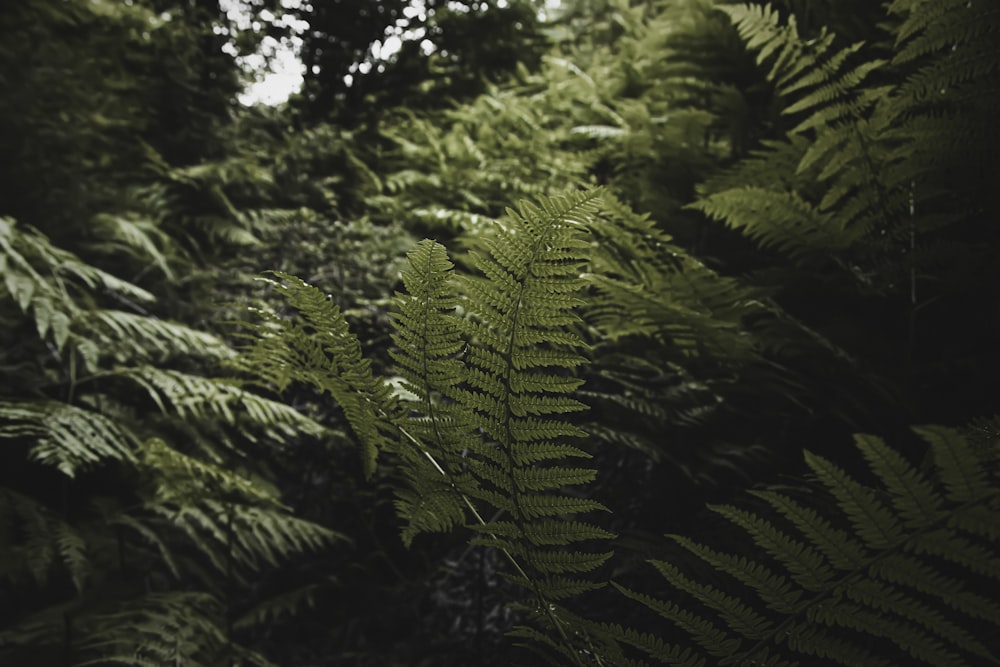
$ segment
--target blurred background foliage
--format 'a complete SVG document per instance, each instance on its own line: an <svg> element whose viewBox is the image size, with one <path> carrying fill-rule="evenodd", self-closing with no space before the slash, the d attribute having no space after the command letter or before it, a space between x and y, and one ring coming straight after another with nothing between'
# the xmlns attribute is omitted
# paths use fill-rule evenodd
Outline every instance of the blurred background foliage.
<svg viewBox="0 0 1000 667"><path fill-rule="evenodd" d="M249 307L281 307L253 277L272 269L298 275L326 292L342 308L379 370L391 375L388 307L405 253L424 236L446 242L461 269L509 204L586 185L604 185L611 195L596 228L584 329L593 356L581 394L599 476L591 493L614 510L606 525L620 535L612 575L634 587L657 586L640 561L670 552L664 532L726 540L706 518L705 502L728 502L755 485L788 481L803 474L801 447L834 458L859 430L916 446L909 423L963 424L997 409L988 391L1000 371L995 181L998 134L982 123L997 103L996 61L968 69L981 97L966 106L964 81L955 81L952 102L918 90L922 54L904 59L892 38L903 20L878 3L777 1L774 10L796 18L804 40L831 34L838 48L865 41L857 62L896 59L871 75L875 83L913 82L906 116L935 138L905 173L889 144L912 146L913 136L887 136L867 167L894 183L895 212L844 247L829 243L805 261L750 233L738 215L700 204L743 185L791 193L819 204L831 174L801 168L802 155L821 134L795 134L801 118L721 8L738 4L719 0L567 0L555 5L522 0L345 0L341 2L265 0L218 5L184 0L51 0L0 5L0 321L0 662L21 665L93 664L506 665L522 654L502 635L516 622L496 553L468 546L463 535L425 536L405 550L391 501L399 476L389 464L366 482L339 408L304 387L280 395L245 383L231 365ZM305 72L301 90L277 108L237 102L248 78L241 61L277 43L295 44ZM598 598L588 611L626 621L632 613L623 599ZM933 121L959 117L953 133Z"/></svg>

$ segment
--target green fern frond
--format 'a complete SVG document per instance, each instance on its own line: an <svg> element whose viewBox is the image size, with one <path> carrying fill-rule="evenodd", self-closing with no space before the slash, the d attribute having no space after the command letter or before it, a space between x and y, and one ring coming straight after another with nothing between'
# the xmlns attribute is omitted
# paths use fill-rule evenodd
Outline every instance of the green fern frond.
<svg viewBox="0 0 1000 667"><path fill-rule="evenodd" d="M729 506L712 508L750 536L769 561L718 551L677 535L673 537L680 546L738 585L700 583L671 563L653 562L667 582L701 602L701 612L623 589L625 593L689 633L704 653L726 664L842 664L888 664L968 665L974 657L992 665L998 662L983 634L1000 625L1000 605L975 591L978 586L996 586L1000 560L994 531L980 529L1000 519L1000 486L983 459L977 457L960 431L939 427L924 427L915 430L929 443L935 467L933 476L915 467L878 437L860 436L855 440L879 486L868 487L821 457L806 452L806 461L834 503L821 510L809 508L781 493L770 490L753 492L776 512L777 519ZM618 639L636 646L635 635Z"/></svg>
<svg viewBox="0 0 1000 667"><path fill-rule="evenodd" d="M443 247L427 239L411 252L403 277L407 293L397 295L393 303L396 349L390 352L399 374L398 385L376 381L342 315L318 289L280 273L278 286L304 323L264 313L257 341L245 357L244 366L281 390L292 381L304 381L330 393L344 409L350 423L370 452L365 458L373 465L375 450L390 447L401 456L406 487L397 492L397 509L406 522L402 537L408 544L418 533L468 523L479 536L474 542L504 551L514 566L512 579L532 594L532 616L557 634L563 651L574 643L558 620L557 601L598 587L580 576L604 564L610 553L581 550L583 544L613 535L573 516L605 508L595 501L570 494L563 489L589 483L596 476L592 469L562 465L567 458L586 458L590 455L565 440L583 435L582 429L559 417L586 407L570 396L582 383L574 374L586 344L574 330L582 321L573 310L582 303L577 294L586 284L582 274L591 245L581 237L596 211L596 190L520 204L472 257L482 275L451 279L452 266ZM485 520L476 505L488 505L497 510L494 520Z"/></svg>
<svg viewBox="0 0 1000 667"><path fill-rule="evenodd" d="M205 593L183 592L151 593L124 604L115 609L95 616L92 621L93 629L84 642L82 648L84 654L100 656L84 660L78 665L120 665L132 667L146 667L152 665L182 664L197 667L215 665L229 654L229 641L226 635L223 605L215 597Z"/></svg>
<svg viewBox="0 0 1000 667"><path fill-rule="evenodd" d="M61 351L71 338L71 324L82 311L80 301L84 293L89 300L94 292L104 290L129 303L150 303L156 299L152 294L141 288L84 262L75 255L52 245L46 237L31 228L23 229L8 219L0 217L0 270L3 274L3 288L24 314L32 314L40 339L51 333L57 350Z"/></svg>
<svg viewBox="0 0 1000 667"><path fill-rule="evenodd" d="M138 253L151 261L169 279L175 278L165 251L172 245L170 238L153 220L129 218L118 215L98 214L92 220L91 232L101 238L101 242L89 244L91 248L98 251L111 252L123 248L129 251Z"/></svg>
<svg viewBox="0 0 1000 667"><path fill-rule="evenodd" d="M168 527L178 535L184 536L191 548L214 568L215 575L226 575L245 583L249 574L263 571L280 563L297 554L309 551L318 551L336 541L345 540L344 536L311 522L296 518L284 511L227 500L207 498L177 498L178 494L170 494L176 502L148 502L143 509L152 517L146 521L157 522L160 531ZM209 575L206 585L214 586Z"/></svg>
<svg viewBox="0 0 1000 667"><path fill-rule="evenodd" d="M302 433L317 435L324 433L323 427L285 403L264 398L230 382L149 366L140 366L113 371L112 375L133 382L143 389L164 414L205 421L218 420L230 425L249 422L271 438L278 439Z"/></svg>
<svg viewBox="0 0 1000 667"><path fill-rule="evenodd" d="M909 62L930 54L973 42L980 42L984 37L989 40L1000 16L1000 11L991 3L969 2L965 0L943 0L936 2L905 0L898 0L890 5L889 12L893 14L906 14L903 23L897 31L896 40L897 53L895 62Z"/></svg>
<svg viewBox="0 0 1000 667"><path fill-rule="evenodd" d="M69 297L70 287L63 278L72 277L90 289L103 288L129 299L145 303L156 301L152 293L84 262L74 254L55 246L42 234L31 228L22 229L15 226L14 221L0 218L0 246L7 266L22 272L37 281L39 289L51 282L63 297Z"/></svg>
<svg viewBox="0 0 1000 667"><path fill-rule="evenodd" d="M275 279L264 279L285 298L287 302L301 317L301 321L292 321L264 311L256 311L264 323L256 329L258 336L239 362L239 366L252 375L263 379L282 392L292 381L303 382L331 395L342 409L363 448L362 461L366 477L374 473L378 452L392 447L388 435L392 428L386 419L396 411L392 385L372 375L369 359L363 359L359 340L350 330L343 312L318 289L293 276L276 272Z"/></svg>
<svg viewBox="0 0 1000 667"><path fill-rule="evenodd" d="M799 260L819 257L847 249L860 235L857 230L843 229L834 215L822 211L794 192L782 192L752 187L744 187L713 194L692 205L714 219L725 221L728 225L741 230L764 247L773 247Z"/></svg>
<svg viewBox="0 0 1000 667"><path fill-rule="evenodd" d="M179 561L165 540L167 534L161 530L157 530L158 526L152 525L141 518L122 511L105 512L104 519L107 524L128 529L137 533L145 543L154 547L157 561L166 567L171 576L176 580L181 579L181 570Z"/></svg>
<svg viewBox="0 0 1000 667"><path fill-rule="evenodd" d="M597 192L583 192L552 199L541 199L539 207L523 202L518 211L509 210L505 224L483 244L487 254L473 253L474 262L487 279L469 278L463 281L471 319L466 327L471 341L466 355L468 392L459 397L487 438L470 449L470 471L480 484L472 493L505 511L510 518L475 526L481 544L501 548L521 564L513 580L533 593L538 609L546 610L553 602L597 588L595 584L577 577L601 565L610 554L581 551L575 545L610 538L611 534L587 522L549 518L565 487L585 484L594 478L593 470L561 466L566 457L587 455L561 441L584 433L558 416L584 407L569 396L581 382L569 373L585 359L577 353L586 346L572 328L580 319L572 310L581 302L577 294L585 284L581 275L590 247L579 235L596 211ZM551 612L544 612L539 619L550 631L565 632ZM593 501L581 504L587 510L602 508Z"/></svg>
<svg viewBox="0 0 1000 667"><path fill-rule="evenodd" d="M461 321L455 313L458 302L451 273L452 265L443 246L426 239L408 254L408 265L402 274L406 294L396 293L391 314L395 328L393 339L396 347L389 352L403 379L402 385L415 398L401 400L400 405L410 413L402 426L421 445L400 449L406 464L404 471L409 487L397 495L397 513L408 523L402 533L403 542L409 545L416 534L429 531L446 531L466 521L468 488L472 480L465 470L464 454L475 444L474 424L458 402L467 370L458 356L465 346L461 333Z"/></svg>
<svg viewBox="0 0 1000 667"><path fill-rule="evenodd" d="M155 475L156 487L153 497L157 503L175 503L196 502L203 498L227 499L234 502L259 502L267 506L278 509L284 508L278 499L277 492L259 479L249 479L221 467L178 452L160 439L151 439L141 445L140 454L142 464Z"/></svg>
<svg viewBox="0 0 1000 667"><path fill-rule="evenodd" d="M731 18L750 49L758 51L758 63L769 63L769 78L775 82L778 95L786 99L782 114L797 116L799 122L785 133L784 140L770 145L759 157L746 162L701 190L708 193L694 206L767 247L775 247L798 262L812 263L819 258L834 259L847 256L876 230L890 227L901 218L908 205L900 190L886 180L893 167L890 150L893 144L886 133L896 124L885 115L897 85L872 85L870 80L888 65L883 59L865 58L862 42L838 49L834 35L824 30L813 41L800 37L793 15L782 26L780 14L770 6L744 5L722 8ZM798 162L790 172L787 158L797 156Z"/></svg>
<svg viewBox="0 0 1000 667"><path fill-rule="evenodd" d="M89 310L76 319L88 330L88 334L96 335L102 348L112 350L120 362L162 360L178 355L205 357L220 360L232 358L236 354L223 340L214 335L173 322L144 315L139 315L118 310Z"/></svg>
<svg viewBox="0 0 1000 667"><path fill-rule="evenodd" d="M252 630L256 628L261 628L280 620L290 618L301 612L306 608L314 607L317 594L330 586L333 582L327 581L310 584L287 591L258 603L252 608L234 621L233 626L235 630Z"/></svg>
<svg viewBox="0 0 1000 667"><path fill-rule="evenodd" d="M82 591L93 570L86 539L75 525L70 524L47 507L30 497L9 488L0 487L0 518L7 530L14 529L20 536L7 543L7 552L0 560L0 577L17 581L25 571L40 585L49 581L54 568L59 568L68 573L77 591Z"/></svg>
<svg viewBox="0 0 1000 667"><path fill-rule="evenodd" d="M131 434L103 415L65 403L40 401L28 402L0 401L0 438L25 439L32 443L29 455L33 460L55 467L69 477L73 477L82 469L108 460L135 462L133 452L134 442Z"/></svg>
<svg viewBox="0 0 1000 667"><path fill-rule="evenodd" d="M791 133L799 133L809 129L831 124L842 118L858 119L887 92L887 88L861 89L861 83L886 63L878 59L868 60L852 66L854 57L861 49L864 43L856 43L833 52L834 36L824 29L818 37L807 41L800 37L794 15L790 17L785 25L780 24L780 14L769 5L725 6L719 8L729 15L749 49L757 51L757 61L759 65L771 61L768 78L776 83L778 93L785 98L795 93L799 99L782 109L784 114L809 114Z"/></svg>

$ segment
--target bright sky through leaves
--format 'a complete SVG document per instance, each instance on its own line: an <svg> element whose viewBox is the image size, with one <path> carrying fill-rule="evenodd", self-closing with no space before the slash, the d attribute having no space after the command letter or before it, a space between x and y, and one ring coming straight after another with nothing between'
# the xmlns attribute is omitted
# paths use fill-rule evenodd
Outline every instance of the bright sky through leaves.
<svg viewBox="0 0 1000 667"><path fill-rule="evenodd" d="M288 14L278 17L264 10L262 18L291 28L292 36L280 40L267 36L262 39L259 53L238 57L233 44L227 44L224 50L234 56L251 81L237 99L246 106L260 104L278 106L300 90L304 79L305 67L299 57L302 41L299 35L309 28L307 23ZM423 21L425 6L423 0L414 0L403 12L405 18L389 29L384 39L373 44L370 52L375 60L388 61L402 48L403 41L420 39L423 52L428 55L435 50L434 44L425 38L424 28L407 29L408 19L417 18ZM240 30L260 30L260 23L252 19L244 0L220 0L220 6L225 10L230 21ZM281 0L281 7L294 10L302 5L302 0ZM356 63L352 70L364 74L372 68L369 62ZM546 0L545 7L549 10L558 8L562 0ZM353 78L349 73L344 81L350 86ZM500 0L498 6L505 7L505 2ZM449 2L457 8L463 5Z"/></svg>

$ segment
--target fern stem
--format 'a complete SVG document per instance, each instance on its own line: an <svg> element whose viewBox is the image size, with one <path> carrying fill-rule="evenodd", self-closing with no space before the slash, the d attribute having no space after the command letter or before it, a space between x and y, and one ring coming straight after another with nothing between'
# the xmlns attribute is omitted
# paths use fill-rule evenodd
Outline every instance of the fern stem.
<svg viewBox="0 0 1000 667"><path fill-rule="evenodd" d="M567 634L563 623L555 613L554 605L548 603L534 583L534 579L530 577L515 557L506 548L498 547L520 576L525 580L531 582L536 598L574 658L577 665L584 667ZM410 433L403 426L396 425L397 430L419 450L431 463L439 473L448 478L450 485L463 501L476 521L481 526L485 527L489 524L482 516L468 496L459 489L453 478L440 464L422 442ZM592 653L598 665L604 665L597 652L593 649ZM488 536L497 541L498 537L490 532L486 532Z"/></svg>
<svg viewBox="0 0 1000 667"><path fill-rule="evenodd" d="M530 275L530 268L535 262L553 227L551 223L534 241L530 257L524 266L524 276L518 276L518 292L510 318L510 332L503 356L505 367L503 375L504 391L504 402L503 430L505 442L502 443L507 464L507 473L513 491L511 497L515 510L514 521L522 533L526 534L524 519L525 513L520 498L517 478L515 474L517 466L513 451L514 435L511 428L513 413L511 398L514 392L511 382L511 375L513 368L513 352L518 331L519 319L524 300L524 295ZM563 623L555 613L555 606L549 602L533 577L528 577L520 566L515 564L519 571L530 584L537 602L544 610L577 665L583 667L583 663L568 635Z"/></svg>

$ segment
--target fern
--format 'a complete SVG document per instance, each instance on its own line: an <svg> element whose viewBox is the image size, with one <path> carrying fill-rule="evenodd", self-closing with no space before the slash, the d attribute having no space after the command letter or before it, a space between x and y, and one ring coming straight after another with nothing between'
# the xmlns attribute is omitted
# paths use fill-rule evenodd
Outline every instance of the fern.
<svg viewBox="0 0 1000 667"><path fill-rule="evenodd" d="M328 547L343 536L292 515L246 445L326 433L320 425L286 405L252 392L240 384L156 365L229 362L235 352L219 337L150 314L155 295L83 261L33 230L0 218L0 307L13 349L5 351L0 406L0 440L4 441L6 473L0 487L0 577L21 601L5 611L0 638L0 661L44 661L50 650L85 664L217 664L222 658L263 665L268 662L239 644L226 617L261 577L300 554ZM108 299L128 311L101 307Z"/></svg>
<svg viewBox="0 0 1000 667"><path fill-rule="evenodd" d="M445 531L466 522L467 508L465 498L471 481L463 455L474 445L473 423L457 401L461 395L459 385L465 381L466 367L457 355L465 348L458 316L454 313L458 301L451 272L452 265L443 246L425 239L408 255L409 267L402 275L407 294L397 293L392 314L397 332L392 336L396 345L390 354L403 378L402 385L414 398L401 400L401 406L418 416L408 419L405 427L427 450L404 448L401 453L407 463L404 469L409 489L399 492L397 512L408 524L402 533L403 542L409 545L418 533L430 531Z"/></svg>
<svg viewBox="0 0 1000 667"><path fill-rule="evenodd" d="M321 434L324 428L287 404L265 398L248 391L232 381L220 380L148 366L116 370L108 375L128 380L142 388L163 413L186 419L209 421L217 420L230 425L236 425L244 422L258 426L269 437L277 439L298 433Z"/></svg>
<svg viewBox="0 0 1000 667"><path fill-rule="evenodd" d="M75 477L78 471L109 461L136 462L134 436L103 415L63 403L35 401L12 402L0 401L0 438L26 439L34 442L28 456L37 462L54 467L69 477Z"/></svg>
<svg viewBox="0 0 1000 667"><path fill-rule="evenodd" d="M214 335L173 322L152 317L118 310L92 310L84 314L77 320L79 328L102 349L112 350L118 363L153 361L161 362L176 356L187 356L223 360L234 357L233 351L224 341Z"/></svg>
<svg viewBox="0 0 1000 667"><path fill-rule="evenodd" d="M590 571L609 555L546 548L608 537L608 533L581 522L557 522L549 517L602 508L597 503L583 499L568 499L552 493L555 489L586 483L594 478L593 470L558 466L560 459L588 456L581 450L558 440L583 434L578 428L551 416L581 409L583 405L568 396L580 383L561 369L571 370L584 361L574 352L584 344L569 328L578 318L570 310L580 302L574 293L584 286L579 274L589 245L579 239L577 230L592 212L595 194L588 193L542 202L541 209L525 203L518 212L508 211L510 225L486 242L490 256L476 255L476 263L490 282L470 277L464 286L481 321L470 320L468 327L473 337L467 355L469 391L461 398L489 439L472 449L478 460L473 470L490 502L510 515L510 520L487 522L482 543L505 548L522 557L540 577L520 576L517 581L535 592L541 602L574 595L593 586L563 574Z"/></svg>
<svg viewBox="0 0 1000 667"><path fill-rule="evenodd" d="M100 237L100 242L88 244L92 250L109 254L122 251L127 253L136 252L150 261L170 280L175 277L166 253L172 248L172 240L153 220L105 214L99 214L92 219L92 233Z"/></svg>
<svg viewBox="0 0 1000 667"><path fill-rule="evenodd" d="M320 291L296 277L275 272L276 279L266 279L302 316L302 321L290 321L264 309L256 311L266 324L255 330L260 334L239 365L253 375L262 379L280 391L296 380L308 383L329 394L337 401L362 445L362 464L367 477L374 473L379 451L390 447L386 431L386 417L395 411L391 386L372 375L370 361L362 357L360 342L349 330L349 326L341 310Z"/></svg>
<svg viewBox="0 0 1000 667"><path fill-rule="evenodd" d="M702 608L666 602L619 586L620 591L686 631L699 646L700 659L690 658L689 665L713 657L720 664L887 664L968 665L973 661L998 662L984 636L1000 624L1000 604L976 589L996 586L1000 563L995 525L1000 511L1000 491L993 467L995 450L986 458L977 455L962 432L942 427L921 427L914 430L930 445L934 470L922 471L876 436L856 436L856 443L878 485L870 488L824 458L806 452L806 461L819 483L826 488L828 503L816 498L807 505L786 492L771 490L750 492L773 510L774 518L728 505L712 508L753 539L760 557L718 551L684 537L672 536L676 543L732 582L703 583L670 562L654 561L654 566L671 586L690 595ZM620 639L654 657L665 655L662 646L649 638L619 632Z"/></svg>
<svg viewBox="0 0 1000 667"><path fill-rule="evenodd" d="M131 667L149 667L153 665L178 664L209 667L224 660L239 659L241 663L258 667L275 667L272 663L257 653L240 647L233 647L226 634L225 610L214 597L202 593L177 592L173 593L152 593L95 616L92 622L96 630L88 636L83 645L84 654L101 656L77 663L82 667L89 665L121 665Z"/></svg>
<svg viewBox="0 0 1000 667"><path fill-rule="evenodd" d="M888 225L904 209L904 200L884 183L885 158L877 161L875 145L887 123L880 117L873 117L875 104L894 91L892 86L866 86L867 80L887 64L882 59L860 59L861 42L837 49L835 36L824 29L818 37L806 41L799 34L794 15L782 26L779 14L769 6L746 5L721 8L729 14L750 49L756 50L758 64L769 64L768 78L775 84L777 95L789 100L782 112L802 119L787 132L788 147L778 142L766 152L779 154L798 146L796 173L807 173L807 180L794 183L794 176L783 176L799 188L749 186L760 171L752 161L744 164L733 181L744 181L721 191L703 190L706 196L691 206L745 233L762 246L774 248L805 266L821 260L837 260L875 229ZM808 143L795 140L800 134L810 138Z"/></svg>
<svg viewBox="0 0 1000 667"><path fill-rule="evenodd" d="M396 295L393 311L396 348L391 354L401 378L397 385L375 379L340 311L316 289L286 275L278 286L307 325L266 313L257 338L242 365L279 388L300 380L330 393L337 400L362 443L369 474L378 450L386 448L400 455L407 486L398 492L397 509L404 520L403 539L408 543L420 532L447 530L465 523L477 532L476 543L503 551L515 567L514 581L530 591L532 616L562 637L555 643L574 654L556 602L597 587L580 577L600 566L611 554L581 550L582 544L611 537L605 530L571 517L603 508L598 502L563 490L590 482L595 477L592 469L560 465L565 459L590 456L566 441L584 432L557 416L584 408L569 395L581 384L571 372L584 361L578 352L585 344L571 329L579 320L573 310L580 302L576 294L585 284L580 275L589 245L579 236L595 210L596 192L581 192L532 204L522 203L473 256L482 276L451 277L452 266L442 246L425 240L412 251L403 277L408 293ZM484 506L495 508L495 518L485 519ZM465 319L454 312L461 305Z"/></svg>
<svg viewBox="0 0 1000 667"><path fill-rule="evenodd" d="M23 535L16 545L9 546L0 561L0 578L19 581L26 572L40 585L53 577L53 570L60 573L68 573L76 591L82 592L92 575L93 569L87 543L78 526L73 525L31 497L8 488L0 488L0 535L19 530ZM0 646L4 635L0 632Z"/></svg>

